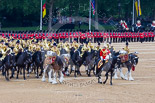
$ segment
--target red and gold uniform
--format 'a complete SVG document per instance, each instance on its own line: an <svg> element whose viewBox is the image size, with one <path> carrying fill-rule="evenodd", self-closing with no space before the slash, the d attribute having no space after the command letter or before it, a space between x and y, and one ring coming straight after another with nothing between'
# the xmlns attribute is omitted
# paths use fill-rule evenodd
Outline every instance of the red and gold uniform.
<svg viewBox="0 0 155 103"><path fill-rule="evenodd" d="M104 48L104 50L103 48L100 52L100 57L103 57L101 58L106 59L106 56L110 54L110 53L109 49Z"/></svg>

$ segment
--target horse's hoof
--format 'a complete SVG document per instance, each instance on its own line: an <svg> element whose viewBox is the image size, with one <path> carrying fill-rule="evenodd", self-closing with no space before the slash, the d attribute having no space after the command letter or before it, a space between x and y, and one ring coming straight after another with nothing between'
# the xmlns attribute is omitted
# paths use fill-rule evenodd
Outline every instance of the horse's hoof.
<svg viewBox="0 0 155 103"><path fill-rule="evenodd" d="M23 79L26 80L26 78Z"/></svg>
<svg viewBox="0 0 155 103"><path fill-rule="evenodd" d="M61 83L65 80L64 79L62 76L59 80L60 84Z"/></svg>
<svg viewBox="0 0 155 103"><path fill-rule="evenodd" d="M42 76L42 74L39 74L39 76Z"/></svg>
<svg viewBox="0 0 155 103"><path fill-rule="evenodd" d="M128 80L128 77L123 78L126 80Z"/></svg>
<svg viewBox="0 0 155 103"><path fill-rule="evenodd" d="M18 79L18 77L15 78Z"/></svg>
<svg viewBox="0 0 155 103"><path fill-rule="evenodd" d="M57 84L57 82L55 81L53 81L52 84Z"/></svg>
<svg viewBox="0 0 155 103"><path fill-rule="evenodd" d="M111 86L114 84L110 83Z"/></svg>
<svg viewBox="0 0 155 103"><path fill-rule="evenodd" d="M114 75L114 79L118 79L118 76L116 75Z"/></svg>
<svg viewBox="0 0 155 103"><path fill-rule="evenodd" d="M130 76L129 81L133 81L135 80L131 77Z"/></svg>
<svg viewBox="0 0 155 103"><path fill-rule="evenodd" d="M103 82L104 85L106 82Z"/></svg>
<svg viewBox="0 0 155 103"><path fill-rule="evenodd" d="M42 78L42 82L45 82L47 80L44 78Z"/></svg>
<svg viewBox="0 0 155 103"><path fill-rule="evenodd" d="M97 82L100 84L102 84L102 82Z"/></svg>
<svg viewBox="0 0 155 103"><path fill-rule="evenodd" d="M50 83L53 83L53 80L51 79L50 78L48 82Z"/></svg>
<svg viewBox="0 0 155 103"><path fill-rule="evenodd" d="M36 76L37 80L39 77L40 76Z"/></svg>
<svg viewBox="0 0 155 103"><path fill-rule="evenodd" d="M89 77L91 77L90 73L88 76Z"/></svg>
<svg viewBox="0 0 155 103"><path fill-rule="evenodd" d="M7 79L6 77L6 81L9 81L8 77Z"/></svg>

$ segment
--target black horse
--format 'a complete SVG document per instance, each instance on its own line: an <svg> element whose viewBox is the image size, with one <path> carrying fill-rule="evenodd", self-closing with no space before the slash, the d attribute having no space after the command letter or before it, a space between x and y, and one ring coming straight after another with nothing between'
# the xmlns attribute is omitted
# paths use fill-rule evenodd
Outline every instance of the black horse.
<svg viewBox="0 0 155 103"><path fill-rule="evenodd" d="M18 68L17 71L17 77L16 78L18 79L19 72L23 69L23 76L24 80L26 80L25 76L25 72L26 66L29 60L28 56L28 52L26 48L24 51L25 52L20 52L17 54L16 61L16 67Z"/></svg>
<svg viewBox="0 0 155 103"><path fill-rule="evenodd" d="M27 56L28 59L26 69L27 67L27 75L29 78L30 71L30 67L32 72L32 68L34 63L33 64L32 54L33 56L32 52L29 51L28 54L28 58Z"/></svg>
<svg viewBox="0 0 155 103"><path fill-rule="evenodd" d="M82 47L79 47L78 50L74 51L75 52L73 53L73 51L69 52L72 53L74 54L71 54L70 53L71 57L71 63L73 64L70 64L75 66L74 74L74 77L76 77L76 75L81 75L80 70L80 68L84 62L83 59L83 58L85 58L80 56ZM71 74L73 70L72 69L72 65L71 68L70 74Z"/></svg>
<svg viewBox="0 0 155 103"><path fill-rule="evenodd" d="M12 76L11 74L10 79L14 77L14 72L16 69L16 58L15 53L11 53L11 64L12 70L11 68L12 72Z"/></svg>
<svg viewBox="0 0 155 103"><path fill-rule="evenodd" d="M5 76L5 78L8 82L9 80L9 70L11 70L12 72L11 68L12 70L12 66L11 59L12 59L11 54L7 54L3 61L3 72Z"/></svg>
<svg viewBox="0 0 155 103"><path fill-rule="evenodd" d="M68 53L63 47L60 51L60 55L63 54L68 54Z"/></svg>
<svg viewBox="0 0 155 103"><path fill-rule="evenodd" d="M37 71L36 73L36 77L39 78L39 76L41 76L43 72L43 61L45 60L42 59L42 55L41 51L38 51L34 53L32 57L33 61ZM40 75L39 72L39 67L41 70Z"/></svg>

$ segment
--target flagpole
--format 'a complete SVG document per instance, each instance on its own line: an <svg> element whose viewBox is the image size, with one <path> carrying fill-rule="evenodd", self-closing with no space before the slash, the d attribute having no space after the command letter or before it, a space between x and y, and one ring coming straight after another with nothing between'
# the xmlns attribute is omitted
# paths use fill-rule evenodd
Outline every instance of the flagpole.
<svg viewBox="0 0 155 103"><path fill-rule="evenodd" d="M133 14L132 21L132 25L134 24L134 16L135 12L134 7L134 1L136 0L133 0ZM133 31L134 31L134 27L132 26L132 30Z"/></svg>
<svg viewBox="0 0 155 103"><path fill-rule="evenodd" d="M40 30L42 30L42 0L41 1L41 5L40 18Z"/></svg>
<svg viewBox="0 0 155 103"><path fill-rule="evenodd" d="M91 33L91 0L90 0L89 5L89 30Z"/></svg>

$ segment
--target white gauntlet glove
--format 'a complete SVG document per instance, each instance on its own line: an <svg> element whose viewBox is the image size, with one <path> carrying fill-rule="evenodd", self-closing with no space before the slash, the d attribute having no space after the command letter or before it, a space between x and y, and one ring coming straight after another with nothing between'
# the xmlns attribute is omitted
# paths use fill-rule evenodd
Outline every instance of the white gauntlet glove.
<svg viewBox="0 0 155 103"><path fill-rule="evenodd" d="M112 58L111 53L109 54L109 58Z"/></svg>
<svg viewBox="0 0 155 103"><path fill-rule="evenodd" d="M100 58L103 62L103 57L101 56L100 57Z"/></svg>
<svg viewBox="0 0 155 103"><path fill-rule="evenodd" d="M108 54L105 59L106 60L108 60L110 57Z"/></svg>

